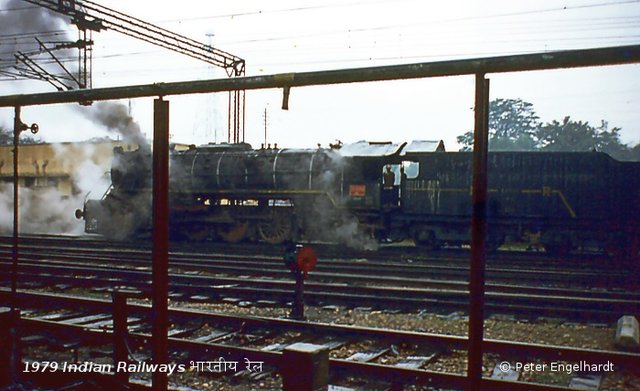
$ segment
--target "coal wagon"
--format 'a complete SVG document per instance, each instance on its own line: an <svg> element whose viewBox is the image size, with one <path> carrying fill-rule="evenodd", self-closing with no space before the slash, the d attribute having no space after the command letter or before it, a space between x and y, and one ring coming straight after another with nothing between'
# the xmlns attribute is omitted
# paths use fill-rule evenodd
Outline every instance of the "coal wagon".
<svg viewBox="0 0 640 391"><path fill-rule="evenodd" d="M640 163L616 161L604 153L590 152L494 152L488 154L488 199L487 203L488 231L488 248L496 248L506 241L528 241L541 246L550 252L561 253L580 248L599 248L611 251L637 246L640 197ZM418 168L415 177L403 181L401 198L402 214L397 216L395 225L422 244L428 246L438 246L444 243L468 243L471 211L472 154L462 152L406 155Z"/></svg>

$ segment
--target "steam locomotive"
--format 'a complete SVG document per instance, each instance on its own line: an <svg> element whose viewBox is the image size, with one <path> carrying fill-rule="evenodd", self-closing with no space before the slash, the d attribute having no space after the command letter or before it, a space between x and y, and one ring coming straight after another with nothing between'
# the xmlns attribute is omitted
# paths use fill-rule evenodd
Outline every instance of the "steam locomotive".
<svg viewBox="0 0 640 391"><path fill-rule="evenodd" d="M362 141L353 144L314 149L253 148L247 144L210 144L170 153L170 229L173 236L190 240L259 241L275 244L296 240L329 240L357 247L371 247L382 241L414 240L416 245L435 248L445 245L463 245L470 241L472 153L445 152L442 142L376 143ZM577 249L601 249L621 255L637 257L640 246L640 162L618 162L602 152L491 152L488 159L487 246L492 250L507 242L524 241L553 253L564 253ZM100 200L88 200L76 216L85 219L85 232L101 234L111 239L126 239L151 231L151 153L147 147L128 153L116 147L111 172L112 187Z"/></svg>

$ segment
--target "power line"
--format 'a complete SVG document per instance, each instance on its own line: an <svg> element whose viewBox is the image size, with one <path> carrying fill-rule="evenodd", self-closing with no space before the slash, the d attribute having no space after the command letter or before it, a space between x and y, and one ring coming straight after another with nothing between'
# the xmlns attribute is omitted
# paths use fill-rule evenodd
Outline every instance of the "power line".
<svg viewBox="0 0 640 391"><path fill-rule="evenodd" d="M19 37L42 36L54 35L58 35L62 33L70 33L70 31L66 30L50 30L46 31L40 31L24 32L9 34L4 34L0 35L0 39L12 38Z"/></svg>
<svg viewBox="0 0 640 391"><path fill-rule="evenodd" d="M339 3L320 5L299 7L295 7L262 11L264 10L242 12L238 13L225 14L206 16L193 17L189 18L172 19L157 21L157 23L165 23L200 20L223 18L232 18L244 16L248 16L263 15L275 13L296 12L320 9L350 7L360 5L368 5L382 3L398 3L398 0L381 0L377 1L360 1L348 3Z"/></svg>
<svg viewBox="0 0 640 391"><path fill-rule="evenodd" d="M482 20L536 14L583 9L616 5L635 4L640 4L640 0L624 0L622 1L614 1L591 4L572 6L557 7L534 10L505 13L454 18L442 20L429 20L413 23L396 24L359 28L351 28L343 30L335 30L331 32L326 32L296 35L288 35L281 37L248 40L248 42L261 42L271 40L306 37L328 34L363 32L377 31L400 28L438 24L448 24L452 22L478 20ZM246 13L221 15L207 17L199 17L169 20L170 21L182 21L206 19L224 17L232 17L236 16L265 14L271 12L256 11ZM327 8L332 6L327 5L323 6L298 7L278 10L272 12L292 12L316 8Z"/></svg>

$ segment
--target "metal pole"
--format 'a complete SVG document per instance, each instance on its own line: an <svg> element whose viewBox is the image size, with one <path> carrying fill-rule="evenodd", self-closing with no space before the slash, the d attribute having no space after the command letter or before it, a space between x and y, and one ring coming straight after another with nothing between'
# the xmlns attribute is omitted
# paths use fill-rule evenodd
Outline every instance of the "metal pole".
<svg viewBox="0 0 640 391"><path fill-rule="evenodd" d="M154 128L153 151L153 225L152 236L153 240L152 257L152 303L153 319L152 338L153 344L152 348L153 362L160 365L168 363L168 251L169 227L169 102L159 99L154 100ZM153 389L162 391L167 389L168 385L167 372L157 371L152 374L152 383Z"/></svg>
<svg viewBox="0 0 640 391"><path fill-rule="evenodd" d="M475 122L473 160L472 210L471 233L471 250L469 286L470 297L469 304L469 337L468 360L468 378L470 390L480 390L482 375L482 350L484 311L483 312L484 300L486 251L485 242L487 230L486 210L487 200L487 162L488 140L488 102L489 80L485 79L483 73L477 73L475 87Z"/></svg>
<svg viewBox="0 0 640 391"><path fill-rule="evenodd" d="M291 318L298 320L304 320L304 275L301 270L297 270L294 272L295 276L295 285L294 300L292 305Z"/></svg>
<svg viewBox="0 0 640 391"><path fill-rule="evenodd" d="M265 106L264 113L264 147L266 150L267 146L267 110Z"/></svg>
<svg viewBox="0 0 640 391"><path fill-rule="evenodd" d="M128 331L127 294L121 291L115 290L112 295L113 311L112 317L113 321L113 345L114 343L113 351L114 365L117 369L119 363L123 362L128 364L128 360L127 343L126 343ZM115 375L116 380L124 389L129 382L129 374L125 371L117 371Z"/></svg>
<svg viewBox="0 0 640 391"><path fill-rule="evenodd" d="M18 252L19 210L19 193L18 188L19 184L18 169L18 154L19 136L22 129L22 122L20 116L21 110L21 106L16 106L14 114L13 151L13 227L12 250L11 289L11 307L12 311L15 311L17 307L17 284Z"/></svg>
<svg viewBox="0 0 640 391"><path fill-rule="evenodd" d="M241 114L242 114L241 118L242 124L241 122L242 136L242 140L244 143L245 139L245 133L246 107L245 91L243 90L241 91L242 103L242 109Z"/></svg>
<svg viewBox="0 0 640 391"><path fill-rule="evenodd" d="M229 90L228 95L228 122L227 141L228 143L232 143L231 129L232 129L232 95L233 91Z"/></svg>
<svg viewBox="0 0 640 391"><path fill-rule="evenodd" d="M4 325L9 332L8 344L10 353L9 372L12 382L16 382L18 374L17 361L20 356L18 348L18 340L19 336L18 325L19 313L17 312L18 302L17 294L18 262L19 255L18 250L19 226L19 193L18 189L19 183L18 157L19 149L19 136L23 129L23 125L21 119L21 106L15 106L14 110L13 159L13 227L12 250L11 287L11 309L9 317L11 321Z"/></svg>

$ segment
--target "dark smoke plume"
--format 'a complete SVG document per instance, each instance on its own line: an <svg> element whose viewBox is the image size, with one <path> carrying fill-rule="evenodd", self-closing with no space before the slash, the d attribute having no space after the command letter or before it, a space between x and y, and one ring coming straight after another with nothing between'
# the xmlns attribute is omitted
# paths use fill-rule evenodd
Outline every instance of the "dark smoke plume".
<svg viewBox="0 0 640 391"><path fill-rule="evenodd" d="M118 102L98 102L87 108L80 106L79 109L84 116L98 124L105 127L111 132L115 133L121 136L124 142L131 144L136 144L145 149L149 149L148 143L137 122L130 116L127 106Z"/></svg>

